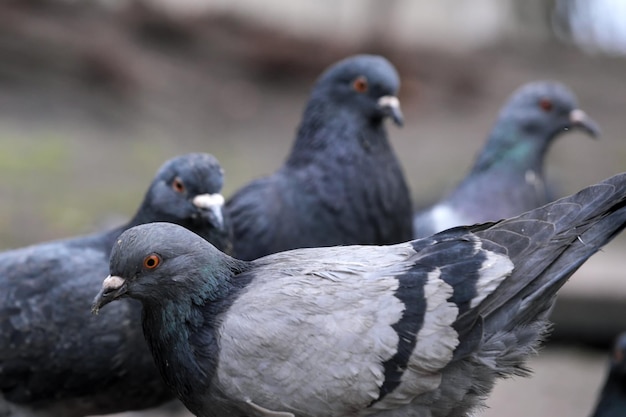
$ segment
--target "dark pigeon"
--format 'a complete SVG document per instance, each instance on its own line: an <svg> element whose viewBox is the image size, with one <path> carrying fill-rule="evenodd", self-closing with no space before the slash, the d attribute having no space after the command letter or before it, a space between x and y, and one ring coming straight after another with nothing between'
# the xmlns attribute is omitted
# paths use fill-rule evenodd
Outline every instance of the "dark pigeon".
<svg viewBox="0 0 626 417"><path fill-rule="evenodd" d="M626 417L626 333L622 333L616 340L611 355L609 366L609 371L592 417Z"/></svg>
<svg viewBox="0 0 626 417"><path fill-rule="evenodd" d="M353 244L389 244L411 240L412 207L408 188L400 165L387 137L384 121L389 116L399 125L403 120L396 94L400 84L397 72L384 57L370 55L360 55L345 59L328 68L316 82L305 110L292 150L283 166L272 175L254 181L238 191L227 201L227 209L232 217L234 230L234 255L240 259L251 260L268 254L295 248Z"/></svg>
<svg viewBox="0 0 626 417"><path fill-rule="evenodd" d="M425 237L454 226L466 225L512 217L545 204L553 199L545 180L543 171L544 159L549 147L557 136L569 130L580 129L595 137L600 133L597 125L579 108L574 94L564 85L556 82L532 82L524 85L514 92L502 110L484 147L480 152L472 169L463 181L445 198L433 206L420 211L414 216L414 237Z"/></svg>
<svg viewBox="0 0 626 417"><path fill-rule="evenodd" d="M142 301L144 334L164 379L188 408L197 416L300 417L383 416L443 417L464 416L483 403L498 377L528 374L524 361L535 351L548 326L547 317L558 290L582 264L626 226L626 172L562 200L502 222L455 228L428 238L390 246L347 246L300 249L278 253L249 262L233 259L180 227L161 223L135 227L121 236L111 254L110 272L94 302L94 311L120 297L131 297Z"/></svg>
<svg viewBox="0 0 626 417"><path fill-rule="evenodd" d="M190 154L167 161L158 172L134 218L126 225L107 232L41 244L0 253L0 406L0 416L60 416L67 417L109 413L155 406L174 397L162 381L146 346L139 323L141 307L126 301L97 319L90 314L90 299L100 287L102 276L108 272L109 254L114 243L123 231L133 226L154 221L167 221L182 225L223 249L230 249L230 221L224 217L222 207L224 200L220 193L223 182L223 172L217 160L209 154Z"/></svg>

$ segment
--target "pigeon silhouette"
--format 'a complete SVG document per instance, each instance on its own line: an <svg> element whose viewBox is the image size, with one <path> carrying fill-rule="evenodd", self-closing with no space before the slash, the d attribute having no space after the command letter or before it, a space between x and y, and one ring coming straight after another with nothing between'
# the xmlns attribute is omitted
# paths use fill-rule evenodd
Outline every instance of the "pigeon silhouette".
<svg viewBox="0 0 626 417"><path fill-rule="evenodd" d="M558 290L583 263L626 226L626 172L585 189L579 193L505 221L451 229L427 238L389 246L346 246L298 249L270 255L250 262L231 258L188 231L172 224L156 223L134 227L120 236L111 254L110 271L94 301L93 312L116 299L129 296L142 302L144 334L164 379L193 414L198 416L309 417L378 416L448 417L469 415L486 398L498 377L528 374L524 361L537 347L548 326L547 318Z"/></svg>
<svg viewBox="0 0 626 417"><path fill-rule="evenodd" d="M240 259L251 260L268 254L295 248L355 244L389 244L411 240L412 204L402 169L387 137L384 121L389 116L400 126L403 120L396 94L400 83L396 69L384 57L369 55L357 55L343 60L331 66L319 78L313 88L292 149L283 166L272 175L253 181L235 193L227 202L227 210L231 215L234 231L234 255Z"/></svg>
<svg viewBox="0 0 626 417"><path fill-rule="evenodd" d="M159 170L135 216L128 224L103 233L44 243L0 253L0 412L1 416L81 416L147 408L175 398L160 377L144 340L140 324L140 307L130 302L121 303L97 320L90 313L90 300L100 287L102 276L108 272L109 254L114 243L123 231L133 226L154 221L165 221L180 224L222 249L229 250L231 238L230 222L223 212L224 198L219 194L223 183L223 172L217 160L209 154L189 154L169 160Z"/></svg>
<svg viewBox="0 0 626 417"><path fill-rule="evenodd" d="M450 194L433 206L419 211L414 217L414 237L425 237L454 226L466 225L512 217L545 204L553 199L545 180L543 166L546 153L556 137L569 130L580 129L595 137L599 134L599 129L594 121L578 107L576 97L565 85L555 82L533 82L524 85L514 92L502 110L484 147L480 152L470 172Z"/></svg>

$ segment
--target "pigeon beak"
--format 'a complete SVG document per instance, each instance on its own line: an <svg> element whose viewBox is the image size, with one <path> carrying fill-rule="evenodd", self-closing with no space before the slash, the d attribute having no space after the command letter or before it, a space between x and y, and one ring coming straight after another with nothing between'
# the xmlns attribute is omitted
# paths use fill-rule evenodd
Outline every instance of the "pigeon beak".
<svg viewBox="0 0 626 417"><path fill-rule="evenodd" d="M212 214L211 218L213 222L215 227L221 230L224 228L224 224L223 207L225 200L223 196L218 193L213 194L206 194L198 195L193 198L192 203L197 207L201 209L206 209Z"/></svg>
<svg viewBox="0 0 626 417"><path fill-rule="evenodd" d="M583 110L579 109L575 109L570 112L569 116L569 120L572 128L578 128L583 130L587 133L594 138L598 137L600 134L600 129L596 122L591 119Z"/></svg>
<svg viewBox="0 0 626 417"><path fill-rule="evenodd" d="M404 123L403 115L400 107L400 103L398 98L394 96L381 96L378 101L378 105L385 115L392 118L396 125L401 127Z"/></svg>
<svg viewBox="0 0 626 417"><path fill-rule="evenodd" d="M100 308L126 294L127 290L126 282L122 277L109 275L103 282L102 287L100 291L95 298L92 307L92 314L98 314Z"/></svg>

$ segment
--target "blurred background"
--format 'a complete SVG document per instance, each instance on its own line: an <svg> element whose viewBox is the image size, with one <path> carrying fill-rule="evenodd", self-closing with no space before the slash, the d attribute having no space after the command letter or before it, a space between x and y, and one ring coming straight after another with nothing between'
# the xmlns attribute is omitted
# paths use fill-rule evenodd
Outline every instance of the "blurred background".
<svg viewBox="0 0 626 417"><path fill-rule="evenodd" d="M416 208L437 200L462 178L482 146L501 105L515 88L529 80L558 79L576 91L582 108L599 123L604 133L598 142L574 132L556 141L546 160L547 175L560 197L626 169L626 145L624 135L626 100L626 2L619 0L384 0L105 0L86 2L71 0L4 0L0 7L0 250L93 231L121 223L134 212L159 165L168 158L195 150L215 154L226 171L226 197L244 184L279 167L290 148L310 87L319 73L334 61L358 52L383 54L397 66L403 80L400 96L406 121L403 130L389 125L389 133L411 187ZM555 332L548 345L532 363L535 377L501 382L481 416L587 416L593 407L607 366L607 349L615 334L626 329L626 279L622 254L626 241L622 237L588 262L562 292L554 312ZM186 416L178 407L161 409L162 415Z"/></svg>

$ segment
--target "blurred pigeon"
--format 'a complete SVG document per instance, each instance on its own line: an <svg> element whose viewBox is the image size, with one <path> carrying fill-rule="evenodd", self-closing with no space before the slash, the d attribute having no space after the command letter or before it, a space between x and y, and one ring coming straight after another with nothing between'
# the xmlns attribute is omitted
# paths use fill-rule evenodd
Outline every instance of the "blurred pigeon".
<svg viewBox="0 0 626 417"><path fill-rule="evenodd" d="M616 340L613 349L610 361L609 371L599 399L592 417L626 417L626 333L622 333Z"/></svg>
<svg viewBox="0 0 626 417"><path fill-rule="evenodd" d="M514 92L502 110L485 146L479 154L471 171L452 193L435 205L416 214L413 223L415 237L425 237L454 226L466 225L512 217L545 204L552 200L544 178L543 165L545 155L553 140L562 133L571 129L581 129L594 137L599 134L599 128L578 106L574 95L565 85L554 82L532 82L524 85Z"/></svg>
<svg viewBox="0 0 626 417"><path fill-rule="evenodd" d="M41 415L71 417L151 407L175 398L159 376L138 324L141 308L133 303L120 304L98 320L90 315L90 299L100 287L102 276L108 272L109 255L114 242L123 231L132 226L153 221L167 221L183 225L223 249L229 249L229 221L222 214L223 198L219 193L223 183L223 172L217 160L209 154L190 154L167 161L158 172L134 218L126 225L107 232L41 244L0 253L0 389L6 401L0 400L0 416Z"/></svg>
<svg viewBox="0 0 626 417"><path fill-rule="evenodd" d="M411 240L412 209L409 192L402 170L389 141L383 121L389 116L400 126L403 121L398 100L395 96L399 87L399 79L395 68L382 56L360 55L345 59L328 68L315 83L292 149L284 165L272 175L254 181L237 192L226 204L232 219L234 231L234 255L241 259L250 260L268 254L295 248L353 244L388 244Z"/></svg>
<svg viewBox="0 0 626 417"><path fill-rule="evenodd" d="M250 262L233 259L182 228L160 222L127 230L118 240L111 254L110 272L94 302L94 312L115 299L126 296L142 301L144 334L164 378L187 407L197 416L304 417L374 416L466 416L486 398L497 377L528 374L524 362L537 347L548 326L547 317L558 290L583 263L626 226L626 172L552 204L503 222L455 228L428 238L390 246L347 246L300 249L270 255Z"/></svg>

